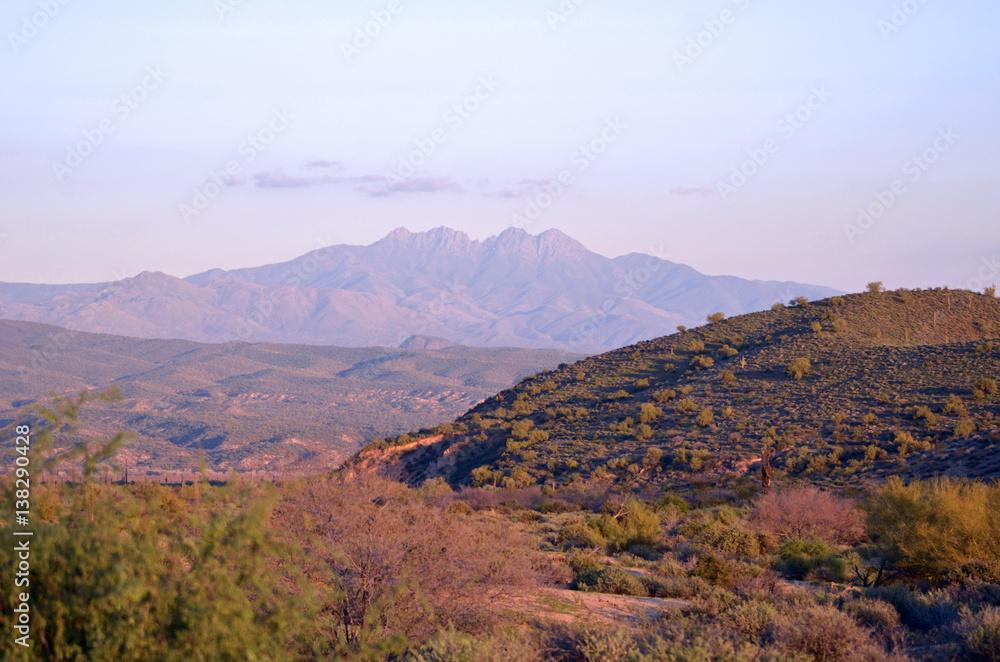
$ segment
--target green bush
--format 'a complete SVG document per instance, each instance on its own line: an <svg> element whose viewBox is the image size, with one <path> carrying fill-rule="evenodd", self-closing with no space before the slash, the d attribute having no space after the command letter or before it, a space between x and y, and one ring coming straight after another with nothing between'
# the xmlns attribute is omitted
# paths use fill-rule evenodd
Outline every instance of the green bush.
<svg viewBox="0 0 1000 662"><path fill-rule="evenodd" d="M828 544L820 540L796 538L790 538L783 543L778 551L781 561L778 565L778 569L784 574L794 579L804 579L840 582L846 581L847 575L847 564L831 548Z"/></svg>
<svg viewBox="0 0 1000 662"><path fill-rule="evenodd" d="M577 577L575 585L577 589L583 591L642 597L648 596L648 592L643 581L635 575L619 568L602 568L604 569L584 571Z"/></svg>
<svg viewBox="0 0 1000 662"><path fill-rule="evenodd" d="M607 542L610 551L623 551L634 545L640 545L651 548L656 546L658 541L660 518L647 504L635 499L626 502L615 515L603 515L591 520L588 525L594 528Z"/></svg>
<svg viewBox="0 0 1000 662"><path fill-rule="evenodd" d="M749 600L736 605L723 615L723 620L728 626L747 638L756 639L761 635L763 631L773 625L777 616L777 610L773 605L755 600Z"/></svg>
<svg viewBox="0 0 1000 662"><path fill-rule="evenodd" d="M710 584L716 586L728 587L732 585L733 579L733 573L731 568L723 557L714 553L706 553L699 557L692 574L706 581Z"/></svg>
<svg viewBox="0 0 1000 662"><path fill-rule="evenodd" d="M674 509L680 513L686 513L690 511L690 506L687 501L680 496L675 494L667 494L659 499L657 506L658 509Z"/></svg>
<svg viewBox="0 0 1000 662"><path fill-rule="evenodd" d="M869 531L887 559L900 574L913 578L940 584L952 569L980 564L985 574L1000 580L1000 519L994 514L1000 511L1000 485L941 478L933 481L913 481L908 484L897 478L890 478L887 484L874 492L866 504Z"/></svg>

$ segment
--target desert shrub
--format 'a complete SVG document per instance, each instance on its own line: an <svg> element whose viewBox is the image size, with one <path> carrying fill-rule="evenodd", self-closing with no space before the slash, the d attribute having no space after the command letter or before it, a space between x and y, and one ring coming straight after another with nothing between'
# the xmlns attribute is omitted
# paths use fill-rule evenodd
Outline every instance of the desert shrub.
<svg viewBox="0 0 1000 662"><path fill-rule="evenodd" d="M643 378L636 380L634 384L634 388L639 389L645 389L650 387L650 383L648 379Z"/></svg>
<svg viewBox="0 0 1000 662"><path fill-rule="evenodd" d="M690 365L697 369L707 369L713 367L715 362L711 356L699 355L693 358Z"/></svg>
<svg viewBox="0 0 1000 662"><path fill-rule="evenodd" d="M823 329L822 323L819 321L813 321L810 326L813 332L817 334L821 333Z"/></svg>
<svg viewBox="0 0 1000 662"><path fill-rule="evenodd" d="M359 658L363 645L377 646L401 639L423 640L436 629L427 612L459 627L487 630L499 619L498 597L527 588L531 577L531 543L516 523L498 527L493 518L444 516L425 499L403 485L370 477L310 481L281 504L275 518L287 535L301 546L292 559L300 562L309 584L324 587L322 617L314 624L334 641L333 657ZM517 495L513 492L505 496L513 502Z"/></svg>
<svg viewBox="0 0 1000 662"><path fill-rule="evenodd" d="M937 425L940 417L936 414L934 414L930 408L925 406L917 406L912 409L912 415L915 420L923 419L927 428L932 428Z"/></svg>
<svg viewBox="0 0 1000 662"><path fill-rule="evenodd" d="M964 438L970 436L976 432L976 426L973 420L968 418L964 418L956 423L954 429L953 434L955 438Z"/></svg>
<svg viewBox="0 0 1000 662"><path fill-rule="evenodd" d="M647 441L652 438L653 434L653 430L648 424L642 423L637 426L636 431L636 438L641 441Z"/></svg>
<svg viewBox="0 0 1000 662"><path fill-rule="evenodd" d="M650 403L645 403L641 405L639 416L639 422L647 424L655 422L663 415L663 410Z"/></svg>
<svg viewBox="0 0 1000 662"><path fill-rule="evenodd" d="M812 369L811 362L806 358L802 357L796 359L786 367L786 371L789 376L797 380L801 379L810 373Z"/></svg>
<svg viewBox="0 0 1000 662"><path fill-rule="evenodd" d="M617 513L600 516L591 520L588 524L601 534L607 540L608 548L612 551L623 551L634 545L640 545L648 547L656 547L659 531L660 517L650 509L648 505L636 499L631 499L623 504Z"/></svg>
<svg viewBox="0 0 1000 662"><path fill-rule="evenodd" d="M930 442L926 439L922 440L915 439L909 432L901 431L897 431L894 437L894 442L901 457L905 457L915 450L921 450L925 451L930 450L931 446Z"/></svg>
<svg viewBox="0 0 1000 662"><path fill-rule="evenodd" d="M817 662L853 662L882 660L886 658L884 651L872 640L868 631L858 625L847 615L830 606L812 605L800 609L778 620L768 631L766 635L774 644L785 651L803 653L811 656Z"/></svg>
<svg viewBox="0 0 1000 662"><path fill-rule="evenodd" d="M674 510L680 513L686 513L690 511L690 506L686 500L680 496L675 494L667 494L659 499L657 502L657 510Z"/></svg>
<svg viewBox="0 0 1000 662"><path fill-rule="evenodd" d="M779 570L788 576L797 579L806 579L824 581L842 582L846 580L847 574L847 566L843 559L837 556L824 541L792 538L785 541L778 551L781 560L778 566Z"/></svg>
<svg viewBox="0 0 1000 662"><path fill-rule="evenodd" d="M450 503L445 510L448 514L453 515L465 516L470 515L475 511L464 501L457 501L457 500Z"/></svg>
<svg viewBox="0 0 1000 662"><path fill-rule="evenodd" d="M723 615L724 623L745 637L755 639L759 637L763 631L773 625L776 619L777 611L775 607L768 603L755 600L750 600L737 604Z"/></svg>
<svg viewBox="0 0 1000 662"><path fill-rule="evenodd" d="M790 302L790 305L802 307L809 307L809 299L803 296L793 298Z"/></svg>
<svg viewBox="0 0 1000 662"><path fill-rule="evenodd" d="M713 410L708 407L703 407L694 421L699 427L706 427L714 424L715 420Z"/></svg>
<svg viewBox="0 0 1000 662"><path fill-rule="evenodd" d="M701 536L703 542L720 551L732 555L754 558L758 558L761 553L760 539L758 535L737 526L726 529L710 529Z"/></svg>
<svg viewBox="0 0 1000 662"><path fill-rule="evenodd" d="M644 468L651 469L659 466L662 461L663 455L663 451L659 447L653 446L648 448L642 462Z"/></svg>
<svg viewBox="0 0 1000 662"><path fill-rule="evenodd" d="M961 417L967 416L968 412L961 399L961 398L953 394L951 394L947 400L943 410L945 415L953 415Z"/></svg>
<svg viewBox="0 0 1000 662"><path fill-rule="evenodd" d="M535 423L530 419L522 419L524 420L519 420L514 423L511 428L511 433L514 439L521 440L527 439L531 430Z"/></svg>
<svg viewBox="0 0 1000 662"><path fill-rule="evenodd" d="M942 582L950 570L980 564L987 575L1000 580L1000 519L994 515L1000 511L1000 485L948 479L929 481L913 481L908 484L897 478L890 478L886 485L877 489L866 503L868 529L886 558L901 575L937 583Z"/></svg>
<svg viewBox="0 0 1000 662"><path fill-rule="evenodd" d="M635 575L619 568L602 568L602 569L586 571L577 576L575 587L579 590L583 591L642 597L648 596L648 592L643 581Z"/></svg>
<svg viewBox="0 0 1000 662"><path fill-rule="evenodd" d="M677 402L676 408L679 413L684 414L689 414L693 412L698 408L694 401L690 398L685 398Z"/></svg>
<svg viewBox="0 0 1000 662"><path fill-rule="evenodd" d="M842 333L846 332L848 328L848 324L846 319L837 317L833 322L833 329L835 333Z"/></svg>
<svg viewBox="0 0 1000 662"><path fill-rule="evenodd" d="M677 394L675 390L671 389L665 389L653 392L653 399L658 403L662 403L675 398Z"/></svg>
<svg viewBox="0 0 1000 662"><path fill-rule="evenodd" d="M962 646L965 659L976 662L1000 662L1000 609L993 607L987 607L975 614L967 607L962 610L957 629L962 638Z"/></svg>
<svg viewBox="0 0 1000 662"><path fill-rule="evenodd" d="M883 600L862 597L844 604L843 610L855 618L858 623L867 627L887 632L892 631L900 626L900 615L896 608L890 603Z"/></svg>
<svg viewBox="0 0 1000 662"><path fill-rule="evenodd" d="M750 519L755 529L783 538L806 538L819 539L834 544L854 544L864 537L864 513L854 502L811 486L776 490L754 502Z"/></svg>
<svg viewBox="0 0 1000 662"><path fill-rule="evenodd" d="M771 310L776 312L779 311L783 310L786 308L785 304L784 304L780 302L777 302L772 305Z"/></svg>
<svg viewBox="0 0 1000 662"><path fill-rule="evenodd" d="M868 283L866 287L867 292L872 293L879 293L884 291L884 286L883 282L879 281L874 281Z"/></svg>
<svg viewBox="0 0 1000 662"><path fill-rule="evenodd" d="M983 293L985 297L992 298L996 298L996 293L997 287L994 283L994 285L986 286L983 289Z"/></svg>
<svg viewBox="0 0 1000 662"><path fill-rule="evenodd" d="M706 321L709 323L717 323L723 321L725 318L725 314L721 312L718 312L711 314L706 317Z"/></svg>
<svg viewBox="0 0 1000 662"><path fill-rule="evenodd" d="M959 609L947 594L941 591L934 591L927 593L916 593L900 583L894 585L868 588L865 593L865 597L890 603L896 610L902 623L911 629L926 632L952 626L959 615Z"/></svg>
<svg viewBox="0 0 1000 662"><path fill-rule="evenodd" d="M733 573L731 568L725 559L717 553L706 553L699 557L695 567L692 572L693 576L701 578L710 584L716 586L728 587L732 585L733 579Z"/></svg>
<svg viewBox="0 0 1000 662"><path fill-rule="evenodd" d="M452 625L434 635L417 649L409 652L403 659L407 662L536 662L542 660L543 645L529 637L499 636L491 636L476 638L456 630Z"/></svg>
<svg viewBox="0 0 1000 662"><path fill-rule="evenodd" d="M700 340L695 339L690 342L687 350L695 354L699 354L705 351L706 347L704 342Z"/></svg>
<svg viewBox="0 0 1000 662"><path fill-rule="evenodd" d="M976 383L973 389L973 397L978 401L984 400L986 397L996 395L998 388L995 380L988 378L983 378Z"/></svg>

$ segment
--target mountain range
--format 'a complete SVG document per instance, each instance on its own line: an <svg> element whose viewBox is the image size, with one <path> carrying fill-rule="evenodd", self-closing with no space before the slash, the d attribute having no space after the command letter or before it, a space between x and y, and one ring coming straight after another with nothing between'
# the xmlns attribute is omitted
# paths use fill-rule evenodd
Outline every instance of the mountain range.
<svg viewBox="0 0 1000 662"><path fill-rule="evenodd" d="M834 289L790 282L754 281L727 276L707 276L687 266L637 252L612 259L587 250L581 243L554 229L535 236L515 227L480 242L463 233L443 227L415 234L401 228L369 246L337 245L320 248L289 262L229 271L215 269L183 279L152 271L110 283L67 285L0 283L0 318L60 325L74 330L146 338L179 339L210 343L237 341L334 345L348 347L398 347L412 336L437 337L445 344L490 347L554 348L573 353L597 353L673 332L676 327L702 324L707 314L722 312L729 316L771 308L774 303L802 296L812 300L838 294Z"/></svg>

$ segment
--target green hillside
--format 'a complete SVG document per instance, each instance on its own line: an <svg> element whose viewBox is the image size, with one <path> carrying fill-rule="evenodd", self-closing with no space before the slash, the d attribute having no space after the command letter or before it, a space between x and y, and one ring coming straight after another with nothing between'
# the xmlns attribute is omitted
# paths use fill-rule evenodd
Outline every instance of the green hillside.
<svg viewBox="0 0 1000 662"><path fill-rule="evenodd" d="M706 490L721 488L752 493L758 481L762 449L772 448L775 481L805 479L813 483L847 485L891 475L914 476L948 475L1000 476L997 380L1000 370L1000 318L1000 304L994 296L944 289L856 294L810 303L802 301L649 341L535 375L475 407L452 424L430 431L369 444L348 466L376 466L389 475L414 484L439 476L456 485L516 487L602 481L637 490L670 486Z"/></svg>

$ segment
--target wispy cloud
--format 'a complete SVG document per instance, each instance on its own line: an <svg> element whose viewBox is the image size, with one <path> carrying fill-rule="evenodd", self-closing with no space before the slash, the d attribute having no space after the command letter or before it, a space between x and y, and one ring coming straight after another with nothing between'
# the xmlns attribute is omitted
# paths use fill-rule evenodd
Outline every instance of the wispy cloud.
<svg viewBox="0 0 1000 662"><path fill-rule="evenodd" d="M552 184L553 180L549 179L537 179L525 178L505 188L495 191L490 191L483 194L487 197L493 197L509 199L514 199L538 193L548 186Z"/></svg>
<svg viewBox="0 0 1000 662"><path fill-rule="evenodd" d="M674 195L686 196L699 195L715 195L715 190L711 188L702 186L696 187L686 187L682 186L671 189L670 193Z"/></svg>
<svg viewBox="0 0 1000 662"><path fill-rule="evenodd" d="M290 189L326 185L351 185L355 191L374 197L383 197L395 194L408 193L427 193L446 192L460 193L464 190L458 183L449 178L413 178L398 182L391 182L382 175L372 174L356 176L308 175L290 174L280 170L276 171L258 173L253 176L257 188Z"/></svg>
<svg viewBox="0 0 1000 662"><path fill-rule="evenodd" d="M449 178L412 178L396 183L388 183L383 179L382 186L361 186L356 189L375 197L383 197L399 193L425 193L448 192L460 193L464 191L458 183Z"/></svg>
<svg viewBox="0 0 1000 662"><path fill-rule="evenodd" d="M336 183L340 178L328 176L299 176L289 175L283 172L260 173L254 175L257 188L299 188L318 185Z"/></svg>
<svg viewBox="0 0 1000 662"><path fill-rule="evenodd" d="M344 170L345 168L342 162L338 161L324 160L315 160L306 163L305 168L315 169L316 168L333 168L339 170Z"/></svg>

